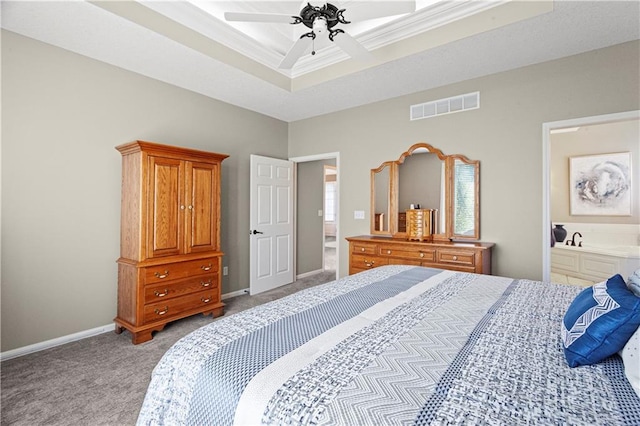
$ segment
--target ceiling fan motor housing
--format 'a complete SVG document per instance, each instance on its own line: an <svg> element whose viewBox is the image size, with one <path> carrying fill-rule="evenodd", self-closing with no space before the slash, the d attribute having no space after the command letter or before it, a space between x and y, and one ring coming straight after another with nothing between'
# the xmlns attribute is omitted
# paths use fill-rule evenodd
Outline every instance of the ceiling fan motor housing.
<svg viewBox="0 0 640 426"><path fill-rule="evenodd" d="M346 9L339 9L334 5L330 3L326 3L322 6L313 6L309 3L301 10L299 20L307 27L320 32L326 28L329 29L333 28L337 23L347 24L351 22L345 20L342 14Z"/></svg>
<svg viewBox="0 0 640 426"><path fill-rule="evenodd" d="M327 31L328 25L327 21L324 17L320 16L316 17L313 23L312 29L315 33L319 35L322 34Z"/></svg>

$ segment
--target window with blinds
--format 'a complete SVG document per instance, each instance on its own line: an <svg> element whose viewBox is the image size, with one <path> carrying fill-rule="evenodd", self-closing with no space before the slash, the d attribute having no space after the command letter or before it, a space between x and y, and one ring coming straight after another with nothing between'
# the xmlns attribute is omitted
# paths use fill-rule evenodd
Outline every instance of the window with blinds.
<svg viewBox="0 0 640 426"><path fill-rule="evenodd" d="M325 182L325 222L335 222L336 218L336 181L332 182Z"/></svg>
<svg viewBox="0 0 640 426"><path fill-rule="evenodd" d="M460 160L456 160L454 170L454 228L453 232L457 235L473 235L475 230L475 207L475 169L474 165L466 164Z"/></svg>

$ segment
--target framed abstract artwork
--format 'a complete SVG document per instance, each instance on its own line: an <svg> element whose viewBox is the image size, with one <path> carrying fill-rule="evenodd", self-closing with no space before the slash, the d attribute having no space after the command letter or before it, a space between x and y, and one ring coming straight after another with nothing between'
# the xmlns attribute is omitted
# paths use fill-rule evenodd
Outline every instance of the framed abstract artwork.
<svg viewBox="0 0 640 426"><path fill-rule="evenodd" d="M631 153L627 152L602 154L570 157L569 179L570 199L570 215L597 215L626 216L631 215L631 175Z"/></svg>

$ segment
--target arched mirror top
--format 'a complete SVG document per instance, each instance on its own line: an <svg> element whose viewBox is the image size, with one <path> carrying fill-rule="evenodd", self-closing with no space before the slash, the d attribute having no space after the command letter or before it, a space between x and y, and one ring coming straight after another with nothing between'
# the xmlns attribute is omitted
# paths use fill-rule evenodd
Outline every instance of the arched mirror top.
<svg viewBox="0 0 640 426"><path fill-rule="evenodd" d="M371 170L371 233L411 239L407 229L407 218L409 210L414 208L428 211L432 219L429 225L431 234L423 240L435 240L478 240L480 236L479 221L479 161L470 159L462 154L446 155L439 149L425 142L420 142L413 145L399 156L397 160L384 162L377 168ZM416 154L433 154L433 156L414 155Z"/></svg>
<svg viewBox="0 0 640 426"><path fill-rule="evenodd" d="M422 142L413 145L406 151L401 154L397 161L398 165L404 163L405 159L410 156L414 154L425 153L432 153L437 155L439 159L444 161L447 157L440 149L436 148L429 144Z"/></svg>
<svg viewBox="0 0 640 426"><path fill-rule="evenodd" d="M447 156L453 159L457 160L469 165L478 165L479 167L479 160L472 160L465 156L460 154L456 154L455 155L451 155Z"/></svg>
<svg viewBox="0 0 640 426"><path fill-rule="evenodd" d="M391 165L392 161L386 161L388 162L383 162L380 166L371 170L372 173L378 173L386 170L390 170Z"/></svg>

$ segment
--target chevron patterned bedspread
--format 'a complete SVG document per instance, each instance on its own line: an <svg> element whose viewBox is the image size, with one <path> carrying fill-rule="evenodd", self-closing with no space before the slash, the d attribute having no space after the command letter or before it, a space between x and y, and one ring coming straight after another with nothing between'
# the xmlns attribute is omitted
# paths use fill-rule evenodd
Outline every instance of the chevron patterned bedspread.
<svg viewBox="0 0 640 426"><path fill-rule="evenodd" d="M489 425L544 424L591 425L640 424L640 401L624 376L622 361L616 355L595 366L568 368L559 338L562 315L581 288L411 266L385 266L347 277L216 321L197 330L177 342L156 366L137 422L141 425L251 425L259 424L388 425Z"/></svg>

